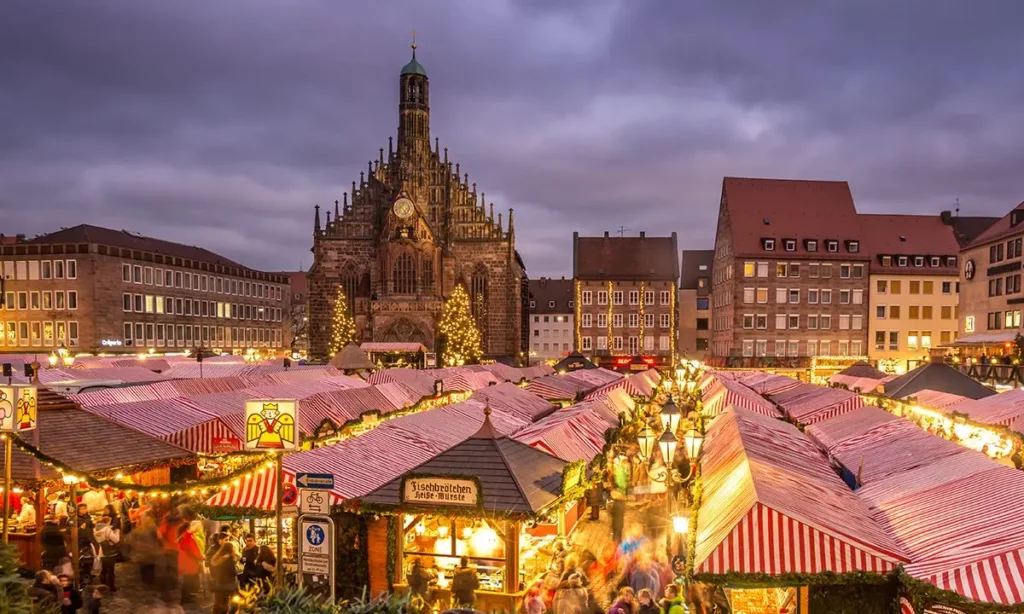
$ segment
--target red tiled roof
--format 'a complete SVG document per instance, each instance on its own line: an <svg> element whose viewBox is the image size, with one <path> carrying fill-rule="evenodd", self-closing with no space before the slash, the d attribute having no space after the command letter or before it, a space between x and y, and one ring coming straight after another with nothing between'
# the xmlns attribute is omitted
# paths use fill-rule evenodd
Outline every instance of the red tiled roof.
<svg viewBox="0 0 1024 614"><path fill-rule="evenodd" d="M762 256L769 253L763 249L761 238L773 238L776 242L776 253L785 254L781 244L782 239L797 239L795 255L809 256L804 241L808 239L818 240L818 248L812 257L824 259L864 260L870 257L864 252L853 254L846 252L845 240L862 240L858 217L848 183L842 181L790 180L724 177L722 196L730 220L733 253L738 256ZM826 239L840 241L839 253L828 253L822 243Z"/></svg>
<svg viewBox="0 0 1024 614"><path fill-rule="evenodd" d="M591 280L660 280L677 281L679 276L679 254L675 232L669 237L580 237L574 232L574 277L578 279Z"/></svg>
<svg viewBox="0 0 1024 614"><path fill-rule="evenodd" d="M958 267L948 265L945 256L957 256L960 248L952 227L943 223L939 215L860 214L860 226L864 239L864 251L873 257L872 270L890 270L908 273L935 274L939 273L957 275ZM941 267L931 267L930 260L926 258L926 267L897 267L895 261L891 267L882 267L878 257L883 255L941 256Z"/></svg>
<svg viewBox="0 0 1024 614"><path fill-rule="evenodd" d="M303 271L288 271L280 273L289 277L290 293L294 295L298 294L305 298L308 294L308 274Z"/></svg>
<svg viewBox="0 0 1024 614"><path fill-rule="evenodd" d="M1001 239L1010 235L1024 232L1024 225L1019 225L1011 228L1010 219L1013 211L1024 210L1024 202L1022 202L982 233L969 244L965 248L973 247Z"/></svg>
<svg viewBox="0 0 1024 614"><path fill-rule="evenodd" d="M554 279L541 277L541 279L529 279L529 293L530 299L534 304L530 309L530 313L537 314L555 313L559 314L574 312L569 304L573 301L573 281L569 279ZM549 307L550 301L554 301L554 307Z"/></svg>

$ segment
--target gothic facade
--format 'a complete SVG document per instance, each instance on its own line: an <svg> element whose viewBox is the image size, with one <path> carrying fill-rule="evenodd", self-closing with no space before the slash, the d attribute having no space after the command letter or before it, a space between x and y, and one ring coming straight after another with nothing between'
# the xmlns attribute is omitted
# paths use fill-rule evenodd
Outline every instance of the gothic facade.
<svg viewBox="0 0 1024 614"><path fill-rule="evenodd" d="M389 341L418 342L433 350L437 348L437 330L443 303L459 283L470 293L473 314L481 330L485 355L521 358L523 316L521 291L526 270L516 249L513 212L495 217L493 203L487 205L483 195L440 146L436 137L431 148L429 124L429 84L425 70L416 59L414 45L412 60L402 69L399 80L399 121L397 139L389 138L387 152L381 147L377 159L371 161L341 202L335 201L333 219L329 210L322 225L319 205L315 211L313 242L314 261L309 276L310 355L315 358L327 358L338 285L344 287L361 341Z"/></svg>

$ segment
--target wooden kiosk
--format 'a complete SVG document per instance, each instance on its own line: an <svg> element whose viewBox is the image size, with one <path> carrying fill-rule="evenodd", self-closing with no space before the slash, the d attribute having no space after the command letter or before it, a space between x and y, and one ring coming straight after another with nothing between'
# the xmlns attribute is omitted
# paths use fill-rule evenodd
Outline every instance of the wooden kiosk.
<svg viewBox="0 0 1024 614"><path fill-rule="evenodd" d="M387 565L373 559L383 556L379 548L370 547L370 591L408 589L407 577L416 561L432 576L429 599L443 610L451 606L451 577L462 556L467 556L480 581L475 607L479 611L515 611L521 603L527 587L545 571L557 542L571 530L580 514L581 468L501 435L492 426L489 407L478 433L360 499L360 511L386 514L389 527L387 534Z"/></svg>

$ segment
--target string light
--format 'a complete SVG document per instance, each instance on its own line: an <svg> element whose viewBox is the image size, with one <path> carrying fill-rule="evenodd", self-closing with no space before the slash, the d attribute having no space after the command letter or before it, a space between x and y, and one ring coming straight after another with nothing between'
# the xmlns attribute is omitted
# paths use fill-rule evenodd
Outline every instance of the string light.
<svg viewBox="0 0 1024 614"><path fill-rule="evenodd" d="M442 316L439 326L439 331L444 341L442 360L446 366L459 366L469 363L475 363L482 357L481 340L481 334L471 315L468 293L460 283L455 288L452 294L443 307Z"/></svg>
<svg viewBox="0 0 1024 614"><path fill-rule="evenodd" d="M643 352L645 347L644 343L645 339L645 303L646 283L642 280L640 284L639 299L640 314L639 319L639 342L638 351Z"/></svg>
<svg viewBox="0 0 1024 614"><path fill-rule="evenodd" d="M356 336L356 330L355 323L349 311L349 301L344 291L344 287L340 284L334 306L332 329L332 335L330 347L330 353L332 357L349 344L353 342Z"/></svg>

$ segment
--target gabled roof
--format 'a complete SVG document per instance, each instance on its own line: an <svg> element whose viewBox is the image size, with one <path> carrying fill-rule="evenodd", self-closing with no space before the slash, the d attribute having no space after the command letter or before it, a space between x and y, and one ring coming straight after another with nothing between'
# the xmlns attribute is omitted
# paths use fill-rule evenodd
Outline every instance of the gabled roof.
<svg viewBox="0 0 1024 614"><path fill-rule="evenodd" d="M1021 202L1009 212L997 221L992 224L965 247L974 247L998 240L1014 234L1024 233L1024 225L1011 226L1011 217L1014 211L1024 210L1024 202Z"/></svg>
<svg viewBox="0 0 1024 614"><path fill-rule="evenodd" d="M939 273L957 275L959 268L955 265L950 266L945 257L958 255L960 247L952 227L944 223L939 215L914 215L860 214L861 229L864 239L864 249L873 257L872 270L889 270L920 274ZM941 256L940 267L931 267L931 263L926 259L926 268L917 268L898 267L896 261L886 268L882 266L879 257L884 255L931 256Z"/></svg>
<svg viewBox="0 0 1024 614"><path fill-rule="evenodd" d="M682 271L680 283L680 289L697 289L697 280L701 277L706 277L710 280L712 270L714 255L714 249L710 250L683 250L682 255ZM710 282L707 289L710 291Z"/></svg>
<svg viewBox="0 0 1024 614"><path fill-rule="evenodd" d="M529 296L534 305L530 307L530 314L567 314L573 312L573 307L569 305L573 300L573 279L554 279L541 277L540 279L529 279ZM548 306L551 301L555 302L553 307Z"/></svg>
<svg viewBox="0 0 1024 614"><path fill-rule="evenodd" d="M841 371L836 375L844 375L859 378L873 378L880 379L884 378L886 374L872 366L868 363L864 361L859 361Z"/></svg>
<svg viewBox="0 0 1024 614"><path fill-rule="evenodd" d="M574 351L557 363L553 368L556 372L565 371L569 372L581 369L596 369L598 367L578 351Z"/></svg>
<svg viewBox="0 0 1024 614"><path fill-rule="evenodd" d="M762 256L769 253L787 254L778 242L784 239L797 239L796 251L789 254L808 256L805 240L818 240L818 248L812 257L824 259L864 260L868 257L862 248L860 253L848 253L842 243L846 240L859 240L863 243L858 217L848 183L844 181L787 180L724 177L722 192L722 205L727 211L730 223L733 254L740 256ZM840 241L840 252L828 253L821 241L827 239ZM776 244L775 252L766 252L762 246L761 238L775 238Z"/></svg>
<svg viewBox="0 0 1024 614"><path fill-rule="evenodd" d="M574 232L574 278L585 280L624 280L679 281L679 255L676 232L669 237L649 237L642 233L640 237L609 237L607 233L602 237L581 237Z"/></svg>
<svg viewBox="0 0 1024 614"><path fill-rule="evenodd" d="M537 514L561 497L562 474L567 462L502 435L493 427L488 408L484 422L476 434L413 469L406 474L428 474L434 476L474 476L479 479L482 492L484 512ZM396 506L401 504L401 487L403 478L399 477L361 498L364 502Z"/></svg>
<svg viewBox="0 0 1024 614"><path fill-rule="evenodd" d="M122 230L117 230L85 224L79 225L36 237L27 242L31 244L74 243L91 243L136 250L154 252L181 258L234 267L249 268L203 248L154 238Z"/></svg>
<svg viewBox="0 0 1024 614"><path fill-rule="evenodd" d="M973 216L963 217L958 215L951 218L951 225L958 242L961 247L967 246L1001 219L998 217L991 217Z"/></svg>
<svg viewBox="0 0 1024 614"><path fill-rule="evenodd" d="M928 390L958 395L971 399L980 399L996 394L993 390L955 369L942 363L936 362L930 362L884 384L884 392L885 396L896 399L902 399L916 394L921 391Z"/></svg>

